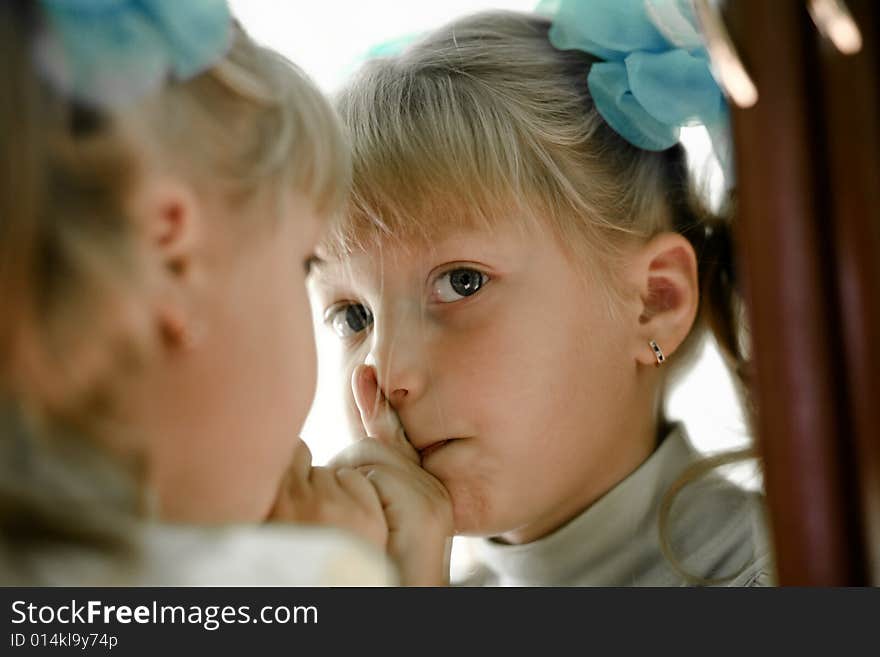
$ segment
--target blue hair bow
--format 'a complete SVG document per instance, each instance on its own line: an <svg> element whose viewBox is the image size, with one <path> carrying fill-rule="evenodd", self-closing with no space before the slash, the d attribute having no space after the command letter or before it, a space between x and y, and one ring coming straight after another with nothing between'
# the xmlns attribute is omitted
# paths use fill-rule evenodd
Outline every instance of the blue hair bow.
<svg viewBox="0 0 880 657"><path fill-rule="evenodd" d="M698 29L691 2L685 0L542 0L536 10L554 19L549 36L552 44L559 49L577 49L591 54L604 61L593 64L587 77L587 83L598 111L613 129L631 143L646 150L664 150L678 142L682 126L701 124L708 129L716 154L729 175L729 136L727 107L722 93L711 72L709 57Z"/></svg>
<svg viewBox="0 0 880 657"><path fill-rule="evenodd" d="M63 92L83 102L104 107L115 107L130 103L158 88L166 78L188 79L210 68L228 49L232 36L232 18L226 0L41 0L47 28L37 45L36 57L45 75Z"/></svg>

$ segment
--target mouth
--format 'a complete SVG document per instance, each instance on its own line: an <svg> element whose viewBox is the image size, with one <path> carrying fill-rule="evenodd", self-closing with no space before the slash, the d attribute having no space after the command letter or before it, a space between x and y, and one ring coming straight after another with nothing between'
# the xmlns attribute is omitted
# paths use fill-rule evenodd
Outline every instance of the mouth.
<svg viewBox="0 0 880 657"><path fill-rule="evenodd" d="M444 446L451 442L451 439L446 439L444 440L438 441L430 444L422 448L417 450L421 459L423 463L426 458L440 449Z"/></svg>

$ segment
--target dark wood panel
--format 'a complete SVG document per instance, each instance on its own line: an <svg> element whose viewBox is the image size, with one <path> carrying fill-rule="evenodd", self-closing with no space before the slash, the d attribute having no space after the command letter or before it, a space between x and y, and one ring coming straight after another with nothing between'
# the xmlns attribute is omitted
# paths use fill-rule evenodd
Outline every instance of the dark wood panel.
<svg viewBox="0 0 880 657"><path fill-rule="evenodd" d="M841 341L846 332L839 306L835 250L829 237L841 190L833 190L829 181L826 147L834 132L826 132L816 31L801 0L736 0L728 4L727 20L733 41L759 89L759 102L749 109L733 109L739 204L737 236L753 344L758 446L765 463L765 483L777 557L779 582L784 585L859 585L867 582L859 496L853 481L854 455L845 358Z"/></svg>
<svg viewBox="0 0 880 657"><path fill-rule="evenodd" d="M880 115L880 55L877 48L878 13L876 0L851 0L848 4L862 33L863 45L861 52L851 56L842 55L826 41L819 41L826 132L828 185L830 191L830 209L837 295L840 309L842 353L847 371L846 388L852 440L852 477L860 503L853 511L860 511L867 551L869 575L873 584L880 584L880 127L877 122Z"/></svg>

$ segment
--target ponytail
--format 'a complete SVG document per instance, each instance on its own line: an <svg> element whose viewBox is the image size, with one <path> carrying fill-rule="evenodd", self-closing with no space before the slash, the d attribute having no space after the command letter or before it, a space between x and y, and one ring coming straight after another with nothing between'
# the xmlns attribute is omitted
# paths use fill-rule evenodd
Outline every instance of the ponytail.
<svg viewBox="0 0 880 657"><path fill-rule="evenodd" d="M700 296L700 308L696 324L709 328L731 373L747 422L751 423L754 411L749 388L749 362L742 339L742 301L739 293L732 232L732 208L728 209L727 216L714 215L707 210L691 186L685 149L679 144L665 152L670 205L675 229L690 241L697 255ZM669 539L670 515L677 496L689 485L714 472L717 468L755 458L754 448L750 446L706 457L692 464L676 479L663 496L659 510L659 535L661 548L671 567L686 581L699 585L719 585L734 579L739 573L717 578L705 579L687 571L675 554Z"/></svg>

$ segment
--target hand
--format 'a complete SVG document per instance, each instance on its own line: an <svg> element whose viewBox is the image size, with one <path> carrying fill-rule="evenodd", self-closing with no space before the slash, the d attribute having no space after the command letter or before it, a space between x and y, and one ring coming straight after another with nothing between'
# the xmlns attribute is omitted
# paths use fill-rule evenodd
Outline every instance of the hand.
<svg viewBox="0 0 880 657"><path fill-rule="evenodd" d="M407 439L398 418L377 385L374 368L360 365L353 374L352 383L355 398L365 431L369 437L353 444L338 454L331 462L331 467L349 467L364 472L377 491L383 507L388 528L388 555L398 563L403 585L420 586L444 585L448 583L448 556L453 527L451 500L444 486L428 472L421 468L419 455Z"/></svg>
<svg viewBox="0 0 880 657"><path fill-rule="evenodd" d="M347 530L375 545L384 552L388 541L388 530L381 502L375 487L369 483L364 474L352 468L311 467L311 453L306 444L300 440L296 448L293 459L282 481L275 501L267 520L332 526Z"/></svg>

